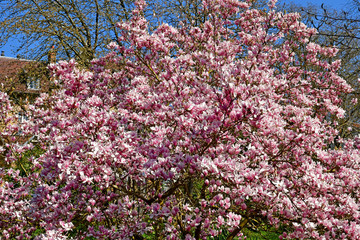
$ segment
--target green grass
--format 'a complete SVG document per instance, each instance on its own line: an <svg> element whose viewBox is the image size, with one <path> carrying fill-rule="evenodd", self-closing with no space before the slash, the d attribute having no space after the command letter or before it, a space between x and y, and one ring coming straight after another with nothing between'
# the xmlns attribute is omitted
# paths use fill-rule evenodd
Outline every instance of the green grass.
<svg viewBox="0 0 360 240"><path fill-rule="evenodd" d="M276 233L274 229L269 229L269 231L253 231L249 229L244 229L243 233L247 240L278 240L281 233L277 232ZM215 237L209 237L208 240L226 240L226 239L229 234L227 231L222 231L224 232L220 235ZM234 238L237 240L242 239L240 238Z"/></svg>
<svg viewBox="0 0 360 240"><path fill-rule="evenodd" d="M244 230L244 234L247 238L245 239L252 240L278 240L280 234L274 232L266 231L261 231L255 232L248 229L246 229Z"/></svg>

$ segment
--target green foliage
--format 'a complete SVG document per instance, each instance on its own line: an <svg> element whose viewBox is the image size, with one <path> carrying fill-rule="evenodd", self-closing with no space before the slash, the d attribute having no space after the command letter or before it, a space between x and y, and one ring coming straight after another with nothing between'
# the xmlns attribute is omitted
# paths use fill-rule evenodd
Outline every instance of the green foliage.
<svg viewBox="0 0 360 240"><path fill-rule="evenodd" d="M38 146L34 146L36 147L30 149L24 153L23 153L19 159L16 163L16 169L20 170L20 175L23 176L28 175L28 172L33 171L33 166L30 160L29 162L30 157L31 158L37 158L41 156L44 152L45 151Z"/></svg>
<svg viewBox="0 0 360 240"><path fill-rule="evenodd" d="M248 228L245 228L243 231L244 237L247 237L244 239L251 240L278 240L281 234L279 231L279 229L269 228L266 232L266 230L259 231L255 231ZM213 238L208 238L208 240L226 240L230 232L223 230L221 235L218 236ZM243 239L241 238L234 238L237 240Z"/></svg>
<svg viewBox="0 0 360 240"><path fill-rule="evenodd" d="M272 229L268 231L253 231L249 229L244 229L244 236L246 236L246 239L251 240L274 240L279 239L279 235L281 235L277 232L271 231L274 229Z"/></svg>

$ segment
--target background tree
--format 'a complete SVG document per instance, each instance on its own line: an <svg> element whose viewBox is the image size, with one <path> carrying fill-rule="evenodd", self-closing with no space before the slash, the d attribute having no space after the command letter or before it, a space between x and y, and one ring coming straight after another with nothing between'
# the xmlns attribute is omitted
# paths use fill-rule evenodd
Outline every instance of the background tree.
<svg viewBox="0 0 360 240"><path fill-rule="evenodd" d="M112 41L117 41L119 34L116 23L122 20L129 18L129 14L133 1L129 0L96 0L92 1L76 0L43 0L39 1L29 0L22 1L14 0L0 0L0 19L1 39L3 44L12 37L20 38L21 45L18 50L20 54L24 55L30 59L40 59L46 56L51 47L55 46L59 59L67 59L74 58L84 63L104 53L107 44Z"/></svg>

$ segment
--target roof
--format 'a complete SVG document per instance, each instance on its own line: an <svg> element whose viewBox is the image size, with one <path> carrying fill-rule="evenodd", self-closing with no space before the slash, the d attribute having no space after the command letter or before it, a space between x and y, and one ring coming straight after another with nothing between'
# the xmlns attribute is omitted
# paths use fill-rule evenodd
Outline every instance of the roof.
<svg viewBox="0 0 360 240"><path fill-rule="evenodd" d="M10 92L19 93L37 93L41 89L30 89L27 87L27 83L29 76L30 71L33 74L39 70L38 66L38 62L31 60L1 56L0 57L0 84L4 89L8 89ZM39 71L38 73L35 73L37 76L38 74L43 75ZM38 78L42 79L44 76ZM41 83L42 87L43 89L43 83ZM34 69L34 64L36 64Z"/></svg>
<svg viewBox="0 0 360 240"><path fill-rule="evenodd" d="M16 75L20 70L28 64L35 61L30 60L14 58L10 57L0 56L0 78L2 79Z"/></svg>

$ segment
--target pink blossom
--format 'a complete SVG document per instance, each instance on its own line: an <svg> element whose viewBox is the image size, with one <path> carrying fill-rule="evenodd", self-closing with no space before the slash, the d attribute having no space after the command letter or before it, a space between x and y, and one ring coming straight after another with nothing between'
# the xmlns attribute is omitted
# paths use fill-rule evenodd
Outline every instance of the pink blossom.
<svg viewBox="0 0 360 240"><path fill-rule="evenodd" d="M182 26L176 28L165 24L150 33L144 13L145 1L138 1L129 21L118 24L121 29L120 45L113 43L109 46L113 52L106 56L92 61L90 69L80 68L74 60L60 62L49 66L58 87L50 94L43 94L29 107L29 120L20 126L13 116L13 104L7 95L0 92L0 137L5 140L0 149L8 163L20 164L32 150L38 153L26 160L27 172L18 167L0 168L0 237L30 239L37 226L42 232L41 239L64 239L76 234L74 238L91 237L98 239L127 239L155 233L162 239L204 239L222 234L243 234L235 232L248 216L276 227L280 224L290 230L281 237L303 239L360 239L359 180L359 139L340 139L336 126L345 113L341 106L341 94L351 92L351 88L337 73L341 62L327 60L336 53L336 49L323 47L310 41L315 31L299 21L300 15L296 13L283 14L274 9L275 1L270 1L266 11L253 8L251 1L223 0L204 0L203 9L207 15L204 23L198 27ZM15 143L19 129L37 140L23 145ZM302 51L293 51L301 46Z"/></svg>

